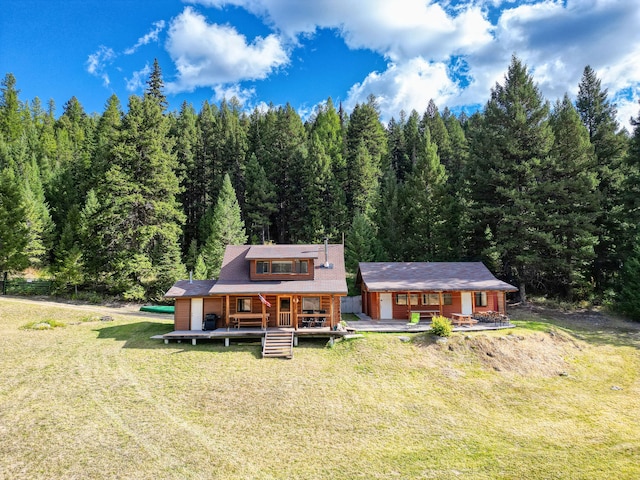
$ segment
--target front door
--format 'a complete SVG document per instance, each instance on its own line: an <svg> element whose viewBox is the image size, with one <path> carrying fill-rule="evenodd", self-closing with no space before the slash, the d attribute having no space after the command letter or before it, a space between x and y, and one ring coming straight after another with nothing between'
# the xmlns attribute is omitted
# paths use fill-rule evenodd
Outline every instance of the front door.
<svg viewBox="0 0 640 480"><path fill-rule="evenodd" d="M191 330L203 330L203 298L191 298Z"/></svg>
<svg viewBox="0 0 640 480"><path fill-rule="evenodd" d="M278 304L278 326L283 327L288 327L292 326L291 300L291 297L279 297Z"/></svg>
<svg viewBox="0 0 640 480"><path fill-rule="evenodd" d="M380 319L393 319L392 297L392 293L380 293Z"/></svg>
<svg viewBox="0 0 640 480"><path fill-rule="evenodd" d="M470 292L461 292L462 306L461 304L462 310L461 314L469 315L473 313L472 304L472 293Z"/></svg>

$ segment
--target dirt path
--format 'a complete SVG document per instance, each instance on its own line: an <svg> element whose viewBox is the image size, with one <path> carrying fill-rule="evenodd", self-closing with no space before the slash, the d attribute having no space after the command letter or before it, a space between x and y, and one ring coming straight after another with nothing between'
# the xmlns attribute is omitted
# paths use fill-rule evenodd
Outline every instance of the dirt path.
<svg viewBox="0 0 640 480"><path fill-rule="evenodd" d="M46 297L30 297L28 298L16 296L0 296L0 306L6 301L29 304L49 305L53 307L62 307L91 312L102 315L120 315L140 317L160 319L171 319L171 315L140 311L141 304L102 305L82 304L52 300Z"/></svg>

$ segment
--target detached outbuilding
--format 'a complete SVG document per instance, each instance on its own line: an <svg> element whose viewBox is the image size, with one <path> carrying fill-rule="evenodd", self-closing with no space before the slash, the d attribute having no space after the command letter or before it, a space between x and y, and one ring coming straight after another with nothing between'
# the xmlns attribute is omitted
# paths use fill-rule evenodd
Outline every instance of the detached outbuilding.
<svg viewBox="0 0 640 480"><path fill-rule="evenodd" d="M355 284L361 291L363 312L374 319L391 319L406 320L410 318L412 312L419 312L421 316L431 317L437 315L448 317L456 315L472 315L477 312L486 312L490 311L506 314L506 293L518 291L516 287L497 279L482 262L361 262L359 266Z"/></svg>

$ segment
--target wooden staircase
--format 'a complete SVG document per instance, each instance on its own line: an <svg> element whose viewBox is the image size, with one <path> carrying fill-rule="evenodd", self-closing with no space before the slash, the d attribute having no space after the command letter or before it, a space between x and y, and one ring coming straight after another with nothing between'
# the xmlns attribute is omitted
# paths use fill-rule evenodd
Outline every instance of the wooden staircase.
<svg viewBox="0 0 640 480"><path fill-rule="evenodd" d="M293 357L294 331L280 330L268 330L265 334L262 356L264 357L284 357L289 359Z"/></svg>

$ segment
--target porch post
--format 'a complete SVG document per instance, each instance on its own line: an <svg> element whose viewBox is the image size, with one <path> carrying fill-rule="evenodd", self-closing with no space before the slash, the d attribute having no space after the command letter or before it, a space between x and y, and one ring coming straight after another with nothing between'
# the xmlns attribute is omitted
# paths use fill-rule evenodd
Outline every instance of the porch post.
<svg viewBox="0 0 640 480"><path fill-rule="evenodd" d="M333 330L334 326L334 296L332 295L330 295L330 329Z"/></svg>
<svg viewBox="0 0 640 480"><path fill-rule="evenodd" d="M439 293L438 291L439 299L439 312L440 316L443 316L443 295L441 290Z"/></svg>
<svg viewBox="0 0 640 480"><path fill-rule="evenodd" d="M408 317L407 317L410 321L411 317L411 309L412 311L411 302L411 292L407 291L407 301Z"/></svg>
<svg viewBox="0 0 640 480"><path fill-rule="evenodd" d="M266 330L267 325L266 324L266 305L262 302L261 301L262 317L262 329L265 330Z"/></svg>
<svg viewBox="0 0 640 480"><path fill-rule="evenodd" d="M229 295L225 295L225 324L227 328L228 330L229 328L229 316L230 304L230 300Z"/></svg>

